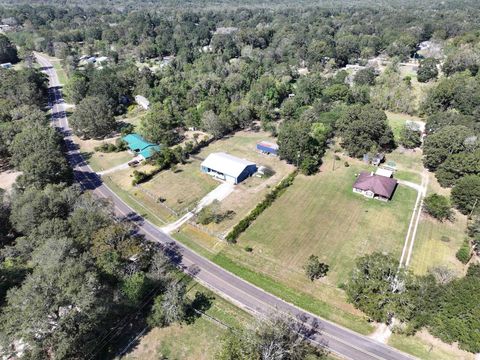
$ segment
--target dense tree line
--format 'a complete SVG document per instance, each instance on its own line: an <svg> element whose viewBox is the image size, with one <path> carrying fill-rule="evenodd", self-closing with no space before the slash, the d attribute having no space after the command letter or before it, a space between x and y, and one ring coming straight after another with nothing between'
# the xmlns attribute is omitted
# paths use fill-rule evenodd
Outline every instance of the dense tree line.
<svg viewBox="0 0 480 360"><path fill-rule="evenodd" d="M471 264L465 277L457 278L447 268L441 267L431 269L429 274L422 276L416 276L402 268L398 269L398 261L390 255L375 253L358 259L350 280L346 286L347 295L350 302L363 311L374 320L389 323L395 318L397 322L394 331L407 334L411 334L425 326L432 334L449 343L458 342L461 348L474 353L480 351L480 338L477 330L480 326L478 315L480 309L476 294L480 288L480 266Z"/></svg>
<svg viewBox="0 0 480 360"><path fill-rule="evenodd" d="M173 262L180 259L174 247L162 248L145 240L131 220L115 216L112 205L108 200L95 199L91 194L82 192L79 186L72 184L72 172L63 154L63 139L47 121L46 110L46 79L38 70L0 70L0 92L6 105L0 125L1 143L0 163L22 171L8 195L0 188L0 355L9 357L73 359L113 357L118 346L123 344L111 335L129 336L131 329L127 320L155 326L165 326L192 316L192 302L186 299L185 283L189 278L179 276Z"/></svg>

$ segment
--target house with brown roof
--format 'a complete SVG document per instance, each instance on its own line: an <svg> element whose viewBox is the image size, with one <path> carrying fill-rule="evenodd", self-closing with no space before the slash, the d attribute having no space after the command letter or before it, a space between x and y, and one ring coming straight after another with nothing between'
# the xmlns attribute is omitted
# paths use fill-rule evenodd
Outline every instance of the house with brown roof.
<svg viewBox="0 0 480 360"><path fill-rule="evenodd" d="M357 178L353 186L353 192L361 194L368 198L373 198L386 201L391 199L396 188L397 184L397 180L391 177L384 176L366 172L362 172Z"/></svg>

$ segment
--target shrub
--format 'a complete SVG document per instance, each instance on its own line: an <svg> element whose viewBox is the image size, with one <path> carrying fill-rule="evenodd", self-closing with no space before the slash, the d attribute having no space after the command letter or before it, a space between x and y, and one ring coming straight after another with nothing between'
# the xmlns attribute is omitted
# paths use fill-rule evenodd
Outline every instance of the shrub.
<svg viewBox="0 0 480 360"><path fill-rule="evenodd" d="M135 170L133 171L133 175L134 179L132 181L132 185L134 186L147 181L154 175L151 173L146 173L141 171Z"/></svg>
<svg viewBox="0 0 480 360"><path fill-rule="evenodd" d="M253 252L253 248L249 246L247 246L243 249L247 252Z"/></svg>
<svg viewBox="0 0 480 360"><path fill-rule="evenodd" d="M451 218L452 214L450 201L444 196L436 194L431 194L424 199L424 203L423 208L425 212L437 219L441 221Z"/></svg>
<svg viewBox="0 0 480 360"><path fill-rule="evenodd" d="M471 247L469 241L465 241L457 252L456 255L457 259L464 264L467 264L469 261L472 255L471 251Z"/></svg>
<svg viewBox="0 0 480 360"><path fill-rule="evenodd" d="M327 273L329 269L329 267L327 264L320 262L318 256L312 255L308 258L307 262L304 267L305 272L308 278L312 281L313 281L322 277L326 276Z"/></svg>

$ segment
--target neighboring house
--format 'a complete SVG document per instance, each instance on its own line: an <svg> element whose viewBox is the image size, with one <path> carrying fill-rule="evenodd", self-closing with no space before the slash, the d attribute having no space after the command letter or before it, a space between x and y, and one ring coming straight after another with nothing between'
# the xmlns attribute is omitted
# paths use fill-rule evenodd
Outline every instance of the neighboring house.
<svg viewBox="0 0 480 360"><path fill-rule="evenodd" d="M8 69L12 68L12 65L9 61L8 63L4 63L0 64L0 67L4 69Z"/></svg>
<svg viewBox="0 0 480 360"><path fill-rule="evenodd" d="M201 171L214 177L230 183L237 184L254 174L257 170L256 164L247 160L238 158L234 156L221 152L219 153L211 153L201 164Z"/></svg>
<svg viewBox="0 0 480 360"><path fill-rule="evenodd" d="M143 109L148 110L150 104L149 100L145 98L146 97L140 95L136 95L135 98L136 103L143 108Z"/></svg>
<svg viewBox="0 0 480 360"><path fill-rule="evenodd" d="M264 153L269 154L278 155L278 152L279 148L277 144L272 143L264 141L262 141L256 144L256 146L257 150L261 151Z"/></svg>
<svg viewBox="0 0 480 360"><path fill-rule="evenodd" d="M128 147L134 154L146 159L150 158L153 155L161 150L160 146L149 142L144 139L141 135L137 134L130 134L123 137L123 141L127 142Z"/></svg>
<svg viewBox="0 0 480 360"><path fill-rule="evenodd" d="M391 199L395 190L397 185L397 181L393 178L375 174L366 172L362 172L358 177L353 186L353 192L362 194L366 197L370 198L374 198L386 201Z"/></svg>

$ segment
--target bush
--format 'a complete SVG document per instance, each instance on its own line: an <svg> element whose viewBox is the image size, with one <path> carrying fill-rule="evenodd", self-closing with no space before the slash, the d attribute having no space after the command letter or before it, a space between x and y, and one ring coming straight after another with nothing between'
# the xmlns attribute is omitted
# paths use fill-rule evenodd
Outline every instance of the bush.
<svg viewBox="0 0 480 360"><path fill-rule="evenodd" d="M197 215L197 222L203 225L207 225L213 222L217 224L227 218L232 218L235 213L234 211L230 210L222 213L220 210L220 203L217 199L213 203L203 208Z"/></svg>
<svg viewBox="0 0 480 360"><path fill-rule="evenodd" d="M408 149L418 148L421 144L421 131L415 127L413 127L410 125L405 124L401 129L399 141L401 145Z"/></svg>
<svg viewBox="0 0 480 360"><path fill-rule="evenodd" d="M134 186L147 181L153 176L153 173L147 173L140 171L135 170L133 171L133 175L134 179L132 181L132 185Z"/></svg>
<svg viewBox="0 0 480 360"><path fill-rule="evenodd" d="M425 212L437 219L441 221L451 218L452 214L450 201L444 196L436 194L431 194L424 199L424 203L423 208Z"/></svg>
<svg viewBox="0 0 480 360"><path fill-rule="evenodd" d="M253 252L253 248L249 246L247 246L243 249L247 252Z"/></svg>
<svg viewBox="0 0 480 360"><path fill-rule="evenodd" d="M467 264L469 261L472 255L471 248L469 241L467 241L469 240L465 241L457 252L456 255L457 259L464 264Z"/></svg>
<svg viewBox="0 0 480 360"><path fill-rule="evenodd" d="M304 269L308 278L312 281L313 281L322 277L326 276L327 273L329 269L329 267L327 264L320 262L318 256L312 255L308 258L306 265L305 263Z"/></svg>
<svg viewBox="0 0 480 360"><path fill-rule="evenodd" d="M232 243L236 243L236 241L242 232L244 232L256 218L278 198L290 185L292 185L295 178L298 173L297 170L289 175L276 186L271 192L266 195L265 199L261 202L244 218L227 234L226 238L227 242Z"/></svg>
<svg viewBox="0 0 480 360"><path fill-rule="evenodd" d="M104 143L101 145L94 148L95 151L102 152L106 153L119 152L127 150L127 143L123 140L120 138L116 140L115 144L111 143Z"/></svg>

